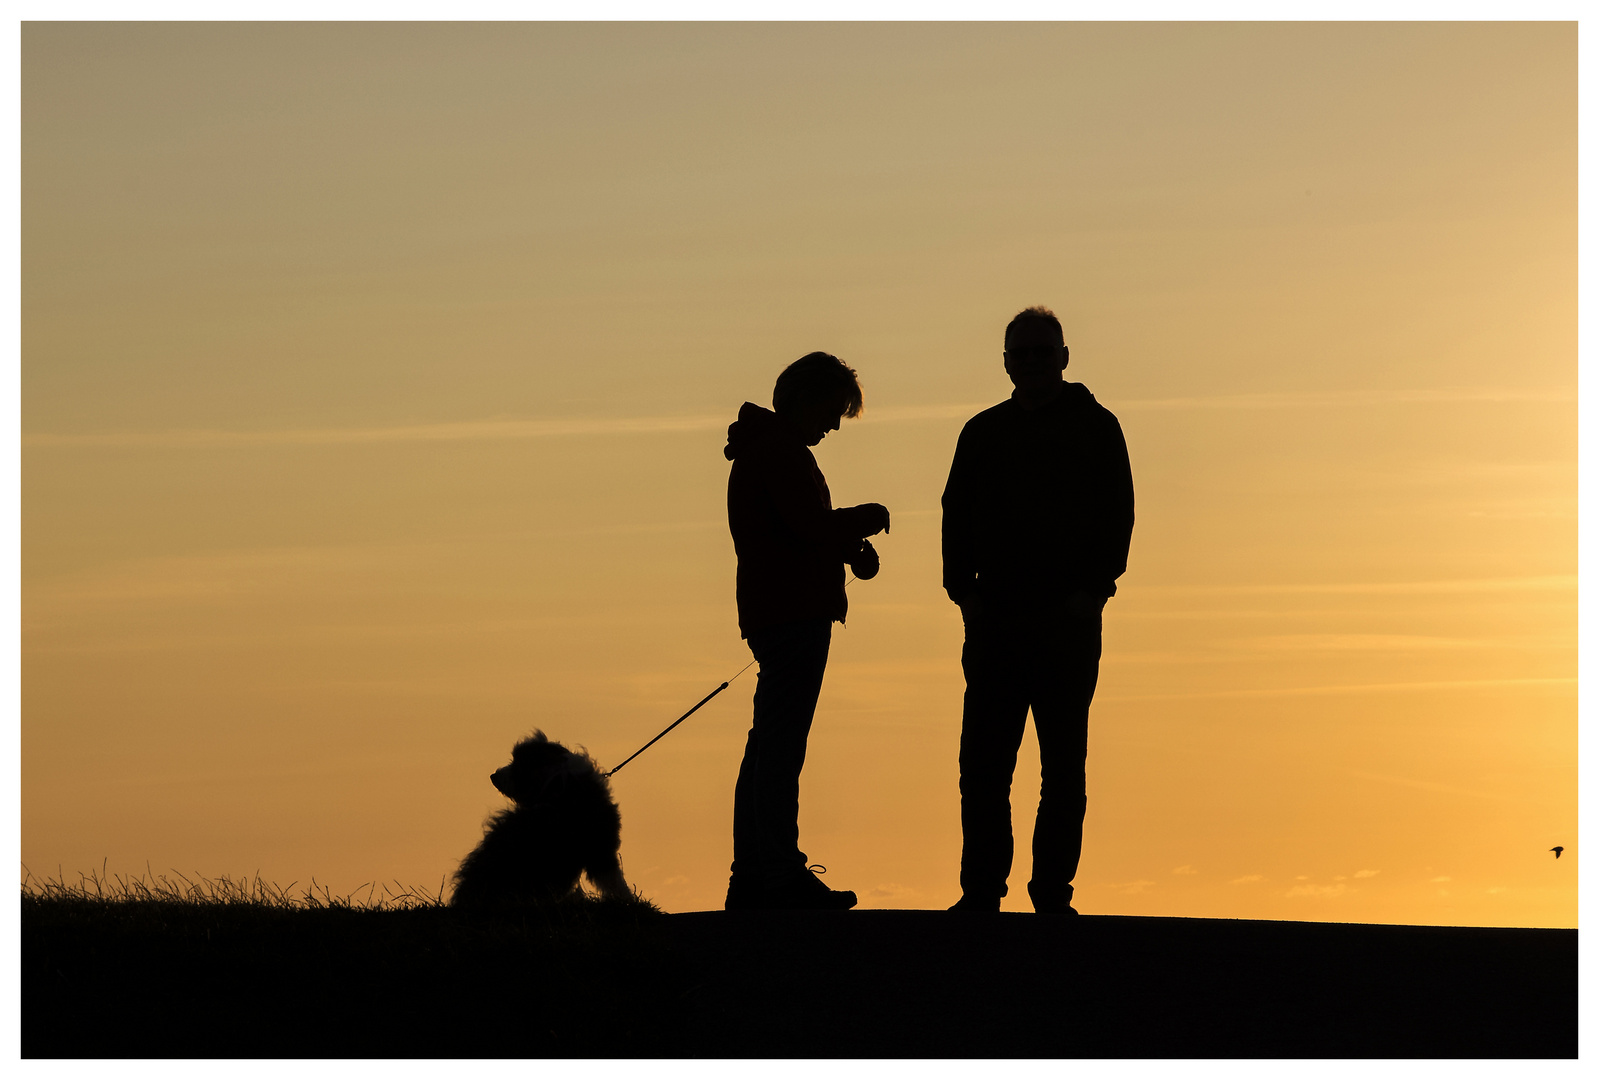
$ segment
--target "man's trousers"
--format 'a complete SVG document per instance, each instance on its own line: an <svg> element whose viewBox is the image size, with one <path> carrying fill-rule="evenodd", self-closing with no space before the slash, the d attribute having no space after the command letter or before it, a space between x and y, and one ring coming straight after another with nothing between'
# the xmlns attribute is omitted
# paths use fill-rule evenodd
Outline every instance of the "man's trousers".
<svg viewBox="0 0 1599 1080"><path fill-rule="evenodd" d="M783 624L748 633L748 644L759 665L752 724L735 788L733 876L774 884L803 873L808 859L798 848L799 781L830 647L831 621L824 618Z"/></svg>
<svg viewBox="0 0 1599 1080"><path fill-rule="evenodd" d="M1101 649L1102 615L1097 608L1028 616L979 613L968 625L962 661L967 683L960 748L960 783L963 844L960 881L964 895L983 902L1005 896L1014 853L1009 793L1017 755L1031 708L1040 747L1042 786L1033 839L1033 874L1028 888L1036 909L1053 909L1069 905L1081 852L1086 796L1086 763L1089 709L1096 686Z"/></svg>

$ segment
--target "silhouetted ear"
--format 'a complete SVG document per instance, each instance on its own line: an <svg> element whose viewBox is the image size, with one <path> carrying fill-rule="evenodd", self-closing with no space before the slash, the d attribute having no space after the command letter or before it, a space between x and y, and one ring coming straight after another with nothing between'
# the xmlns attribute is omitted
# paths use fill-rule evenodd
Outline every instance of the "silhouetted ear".
<svg viewBox="0 0 1599 1080"><path fill-rule="evenodd" d="M567 769L558 765L548 770L540 779L537 794L534 798L538 801L551 801L557 799L564 793L571 778L571 774Z"/></svg>

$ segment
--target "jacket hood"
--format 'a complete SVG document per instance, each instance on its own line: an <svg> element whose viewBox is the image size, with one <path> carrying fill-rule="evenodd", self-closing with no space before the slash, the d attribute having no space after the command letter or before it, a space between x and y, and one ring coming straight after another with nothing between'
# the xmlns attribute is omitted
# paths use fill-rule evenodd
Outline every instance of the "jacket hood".
<svg viewBox="0 0 1599 1080"><path fill-rule="evenodd" d="M727 445L724 449L724 456L730 461L760 446L781 440L796 441L792 433L774 412L746 401L740 408L737 420L729 426Z"/></svg>
<svg viewBox="0 0 1599 1080"><path fill-rule="evenodd" d="M1083 383L1064 382L1061 394L1044 409L1052 410L1056 409L1072 412L1076 412L1092 408L1098 405L1097 400ZM1011 400L1016 401L1014 391Z"/></svg>
<svg viewBox="0 0 1599 1080"><path fill-rule="evenodd" d="M1062 400L1070 408L1080 408L1097 404L1097 400L1084 384L1078 383L1066 382Z"/></svg>

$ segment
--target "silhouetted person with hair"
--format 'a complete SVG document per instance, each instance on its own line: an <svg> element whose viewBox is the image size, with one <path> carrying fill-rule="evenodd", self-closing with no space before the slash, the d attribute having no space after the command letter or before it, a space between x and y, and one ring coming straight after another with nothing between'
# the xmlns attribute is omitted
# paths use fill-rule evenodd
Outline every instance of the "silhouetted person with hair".
<svg viewBox="0 0 1599 1080"><path fill-rule="evenodd" d="M943 498L944 588L961 609L967 635L961 659L966 679L960 758L962 898L951 910L999 911L1013 859L1009 790L1028 712L1032 709L1042 764L1042 787L1033 840L1033 874L1028 889L1036 912L1077 914L1071 905L1085 810L1088 718L1101 652L1102 610L1125 568L1133 523L1133 487L1126 445L1118 420L1082 385L1063 380L1069 356L1058 319L1045 307L1020 312L1005 329L1004 364L1016 390L1008 400L973 417L961 431Z"/></svg>
<svg viewBox="0 0 1599 1080"><path fill-rule="evenodd" d="M862 393L855 372L836 357L816 351L790 364L777 378L771 412L747 401L730 427L724 455L731 461L727 513L738 561L736 597L741 632L759 665L753 721L735 788L734 858L726 901L727 909L848 909L858 901L854 892L829 889L808 867L808 858L798 847L799 780L829 650L832 622L843 622L847 609L844 568L847 562L862 579L877 574L877 555L865 538L889 529L889 510L877 503L834 510L828 487L810 449L862 409Z"/></svg>

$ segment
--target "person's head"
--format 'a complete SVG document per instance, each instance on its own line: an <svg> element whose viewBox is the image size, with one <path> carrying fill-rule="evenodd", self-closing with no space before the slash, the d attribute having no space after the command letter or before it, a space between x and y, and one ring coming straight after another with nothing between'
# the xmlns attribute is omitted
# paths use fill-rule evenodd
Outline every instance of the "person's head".
<svg viewBox="0 0 1599 1080"><path fill-rule="evenodd" d="M1052 384L1061 382L1069 357L1059 319L1046 307L1032 306L1017 314L1006 327L1004 339L1004 366L1014 385L1023 392L1045 390Z"/></svg>
<svg viewBox="0 0 1599 1080"><path fill-rule="evenodd" d="M813 352L790 364L778 377L773 394L773 411L793 426L807 446L815 446L830 431L838 429L841 418L858 416L863 406L863 398L856 372L836 357L823 352Z"/></svg>

